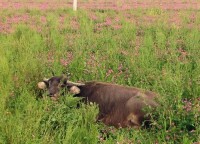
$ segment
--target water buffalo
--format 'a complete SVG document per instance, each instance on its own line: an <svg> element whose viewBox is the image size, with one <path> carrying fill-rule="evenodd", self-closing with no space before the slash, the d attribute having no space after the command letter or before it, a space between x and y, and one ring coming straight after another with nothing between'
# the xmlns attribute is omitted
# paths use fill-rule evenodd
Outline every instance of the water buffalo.
<svg viewBox="0 0 200 144"><path fill-rule="evenodd" d="M158 95L153 92L133 87L122 86L120 85L108 83L94 81L82 83L75 83L70 81L64 76L55 76L49 79L45 79L41 82L38 83L38 88L47 90L52 99L57 99L59 95L59 91L64 89L70 92L77 97L83 97L83 101L86 103L96 103L99 107L99 111L98 120L101 121L107 125L118 127L139 127L142 125L148 125L149 123L150 117L147 113L146 108L151 109L151 111L155 109L158 105L157 101L155 99Z"/></svg>

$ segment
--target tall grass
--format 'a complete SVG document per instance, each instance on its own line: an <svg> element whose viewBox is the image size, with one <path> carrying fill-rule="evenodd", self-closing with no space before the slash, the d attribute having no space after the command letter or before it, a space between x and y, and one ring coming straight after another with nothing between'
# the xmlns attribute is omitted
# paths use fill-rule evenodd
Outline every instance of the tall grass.
<svg viewBox="0 0 200 144"><path fill-rule="evenodd" d="M0 33L0 104L0 143L10 143L14 144L25 143L90 143L145 143L183 143L188 144L200 141L200 110L200 102L199 98L200 90L200 77L199 73L200 69L200 40L199 21L200 15L197 11L196 19L193 23L193 27L188 27L189 15L192 11L178 13L183 16L181 25L172 24L167 21L169 13L158 9L145 10L125 11L138 21L134 22L126 19L123 13L119 13L115 11L79 11L76 13L66 9L50 11L27 10L15 11L9 10L2 12L2 17L6 19L16 14L28 13L34 21L31 23L22 22L17 24L12 24L12 33ZM80 81L96 80L116 83L124 85L135 86L155 91L161 95L161 106L158 111L158 115L151 129L116 129L97 123L95 119L98 112L97 106L87 106L82 104L80 109L75 108L79 100L69 95L64 96L57 102L53 102L43 93L44 98L37 98L42 93L36 88L37 82L44 77L48 77L52 76L52 71L56 76L65 73L71 73L70 78L73 81L82 80ZM102 26L100 30L97 29L97 24L105 22L107 18L115 18L119 18L120 29L115 29L110 25ZM156 18L155 22L149 23L142 20L143 16L152 16ZM40 23L40 16L46 16L46 23ZM95 14L99 18L96 20L92 20L89 14ZM60 24L60 15L65 16L64 23ZM70 25L73 20L79 25L75 28Z"/></svg>

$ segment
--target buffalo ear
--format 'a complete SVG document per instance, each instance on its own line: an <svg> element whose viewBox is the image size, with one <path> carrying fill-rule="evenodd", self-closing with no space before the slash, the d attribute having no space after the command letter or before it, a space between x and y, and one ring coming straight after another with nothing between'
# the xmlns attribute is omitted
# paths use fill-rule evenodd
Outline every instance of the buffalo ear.
<svg viewBox="0 0 200 144"><path fill-rule="evenodd" d="M39 89L46 89L47 87L46 83L43 81L44 82L39 82L37 85Z"/></svg>
<svg viewBox="0 0 200 144"><path fill-rule="evenodd" d="M69 91L70 89L70 93L75 94L79 94L80 93L80 89L76 86L71 86L73 87L70 87Z"/></svg>
<svg viewBox="0 0 200 144"><path fill-rule="evenodd" d="M48 80L50 79L44 78L43 77L43 81L38 83L37 85L39 89L46 89L48 85Z"/></svg>

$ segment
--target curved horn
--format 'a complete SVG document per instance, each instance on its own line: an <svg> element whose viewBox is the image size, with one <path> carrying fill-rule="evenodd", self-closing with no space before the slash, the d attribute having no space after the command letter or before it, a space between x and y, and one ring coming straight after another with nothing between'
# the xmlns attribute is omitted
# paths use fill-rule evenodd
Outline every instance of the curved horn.
<svg viewBox="0 0 200 144"><path fill-rule="evenodd" d="M63 74L61 76L61 80L67 80L67 76Z"/></svg>
<svg viewBox="0 0 200 144"><path fill-rule="evenodd" d="M45 78L43 78L43 81L47 82L49 79Z"/></svg>
<svg viewBox="0 0 200 144"><path fill-rule="evenodd" d="M69 81L67 81L67 84L74 86L82 86L86 84L83 83L77 83Z"/></svg>

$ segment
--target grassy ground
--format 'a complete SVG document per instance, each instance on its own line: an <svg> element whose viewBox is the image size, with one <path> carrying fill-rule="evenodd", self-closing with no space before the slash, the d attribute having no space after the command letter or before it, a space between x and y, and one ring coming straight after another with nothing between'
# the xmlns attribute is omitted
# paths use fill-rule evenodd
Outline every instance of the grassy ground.
<svg viewBox="0 0 200 144"><path fill-rule="evenodd" d="M0 11L1 24L0 46L0 143L16 144L29 143L55 144L56 143L92 143L140 143L144 144L151 143L173 143L188 144L200 142L200 77L199 73L200 69L200 33L199 29L200 25L200 12L191 10L183 11L165 11L160 9L134 10L119 12L111 10L102 10L96 11L80 10L75 13L70 10L62 9L41 11L32 9L6 10ZM151 129L115 129L95 122L95 117L99 110L94 106L88 106L82 105L80 109L75 108L78 100L69 95L60 99L58 102L53 102L47 98L38 98L39 92L36 86L38 82L44 77L48 77L52 76L52 72L58 75L65 73L71 73L70 79L73 81L81 81L96 80L143 88L155 91L161 95L161 108L159 109L157 119Z"/></svg>

